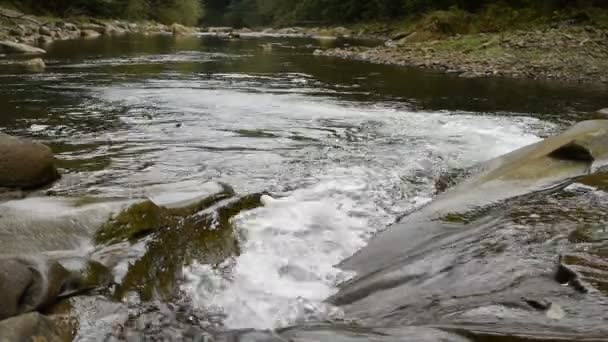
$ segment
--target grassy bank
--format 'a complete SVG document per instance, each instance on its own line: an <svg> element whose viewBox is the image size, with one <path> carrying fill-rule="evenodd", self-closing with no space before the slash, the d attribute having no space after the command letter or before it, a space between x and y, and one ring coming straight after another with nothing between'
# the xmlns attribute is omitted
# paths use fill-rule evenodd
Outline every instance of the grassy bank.
<svg viewBox="0 0 608 342"><path fill-rule="evenodd" d="M535 79L550 79L570 82L608 85L608 10L594 7L546 12L536 8L517 9L501 6L490 6L479 12L472 13L453 8L448 11L434 11L422 17L388 23L372 23L353 25L352 30L361 34L391 37L384 46L373 48L354 48L317 51L317 55L322 55L361 60L378 63L420 67L447 72L465 77L479 77L500 76Z"/></svg>
<svg viewBox="0 0 608 342"><path fill-rule="evenodd" d="M513 31L548 29L563 26L591 26L601 29L608 29L608 9L595 7L567 8L556 10L537 7L517 8L501 5L490 5L477 12L469 12L455 7L447 10L432 11L422 15L414 15L401 20L368 22L352 24L348 27L356 32L389 37L403 38L411 33L416 32L418 37L411 37L411 40L424 41L441 39L459 35L471 35L483 33L495 33Z"/></svg>

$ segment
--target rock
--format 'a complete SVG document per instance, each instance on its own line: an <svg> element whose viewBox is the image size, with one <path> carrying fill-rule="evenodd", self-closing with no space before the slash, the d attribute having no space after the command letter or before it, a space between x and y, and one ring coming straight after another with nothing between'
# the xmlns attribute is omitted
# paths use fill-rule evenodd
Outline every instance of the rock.
<svg viewBox="0 0 608 342"><path fill-rule="evenodd" d="M437 196L436 200L407 218L408 222L401 222L377 235L359 252L342 263L343 268L360 272L375 269L400 255L407 246L424 245L423 237L416 241L402 233L411 225L418 225L422 222L445 221L452 214L466 212L472 208L479 208L520 196L541 191L547 191L559 185L567 184L590 173L594 166L603 165L608 159L608 120L594 120L581 122L559 135L550 137L531 145L519 149L489 161L478 167L478 171L471 177L447 191ZM386 246L401 246L389 251Z"/></svg>
<svg viewBox="0 0 608 342"><path fill-rule="evenodd" d="M48 184L56 180L59 176L54 164L54 157L52 151L48 146L23 139L21 139L0 133L0 187L30 189L40 187ZM33 61L32 66L40 67L40 61Z"/></svg>
<svg viewBox="0 0 608 342"><path fill-rule="evenodd" d="M76 250L82 246L82 241L90 241L95 230L107 222L110 216L117 213L133 202L128 200L121 201L116 199L108 200L100 199L96 202L79 198L64 198L56 196L38 197L30 196L24 199L0 202L0 254L9 255L37 254L56 251Z"/></svg>
<svg viewBox="0 0 608 342"><path fill-rule="evenodd" d="M4 319L44 308L49 305L53 304L61 293L70 286L70 273L58 263L45 260L18 258L0 259L0 301L2 305L0 308L0 319Z"/></svg>
<svg viewBox="0 0 608 342"><path fill-rule="evenodd" d="M559 320L563 319L566 315L563 309L558 305L554 303L552 303L549 309L546 313L547 317L554 320Z"/></svg>
<svg viewBox="0 0 608 342"><path fill-rule="evenodd" d="M608 119L608 108L604 108L599 110L595 113L594 118L601 119Z"/></svg>
<svg viewBox="0 0 608 342"><path fill-rule="evenodd" d="M124 29L109 24L105 26L104 34L106 35L113 36L123 35L127 33L126 32Z"/></svg>
<svg viewBox="0 0 608 342"><path fill-rule="evenodd" d="M123 241L132 241L136 239L158 230L165 226L169 215L164 208L158 206L151 201L146 201L134 205L119 214L98 230L95 241L99 244L115 243Z"/></svg>
<svg viewBox="0 0 608 342"><path fill-rule="evenodd" d="M71 340L68 336L64 335L51 319L38 313L30 313L9 319L0 322L0 341L33 341L56 342L63 342Z"/></svg>
<svg viewBox="0 0 608 342"><path fill-rule="evenodd" d="M209 27L208 30L209 33L229 33L233 31L233 28L231 27Z"/></svg>
<svg viewBox="0 0 608 342"><path fill-rule="evenodd" d="M39 48L24 44L7 41L0 41L0 53L12 54L44 54L47 52L44 50Z"/></svg>
<svg viewBox="0 0 608 342"><path fill-rule="evenodd" d="M171 27L171 31L173 35L177 36L184 35L191 35L195 33L195 30L177 23L174 23Z"/></svg>
<svg viewBox="0 0 608 342"><path fill-rule="evenodd" d="M45 44L49 44L53 42L54 41L52 37L51 36L43 35L39 37L38 40L39 43L44 45Z"/></svg>
<svg viewBox="0 0 608 342"><path fill-rule="evenodd" d="M52 34L52 30L47 26L41 26L38 31L38 32L40 35L44 35L51 36Z"/></svg>
<svg viewBox="0 0 608 342"><path fill-rule="evenodd" d="M413 32L407 31L403 31L396 33L392 36L391 35L391 40L395 41L400 40L410 35Z"/></svg>
<svg viewBox="0 0 608 342"><path fill-rule="evenodd" d="M333 30L335 35L339 37L348 37L352 35L352 32L346 28L344 27L337 27Z"/></svg>
<svg viewBox="0 0 608 342"><path fill-rule="evenodd" d="M9 31L9 33L11 36L20 37L25 35L27 33L23 29L19 27L14 27L16 28L11 28Z"/></svg>
<svg viewBox="0 0 608 342"><path fill-rule="evenodd" d="M41 58L37 58L29 60L20 63L20 64L24 69L24 71L37 73L42 72L45 70L46 66L44 62Z"/></svg>
<svg viewBox="0 0 608 342"><path fill-rule="evenodd" d="M57 24L57 27L62 28L67 31L79 31L78 27L75 24L67 22L61 22Z"/></svg>
<svg viewBox="0 0 608 342"><path fill-rule="evenodd" d="M83 31L87 30L90 31L94 31L100 34L106 33L105 32L106 28L105 25L98 24L94 23L87 23L80 25L80 30Z"/></svg>
<svg viewBox="0 0 608 342"><path fill-rule="evenodd" d="M18 39L18 42L24 44L33 46L33 45L37 44L39 36L40 35L37 34L33 35L27 35Z"/></svg>
<svg viewBox="0 0 608 342"><path fill-rule="evenodd" d="M569 234L568 239L570 242L577 243L591 243L604 241L608 241L608 228L607 228L601 224L596 225L583 225L576 228L573 232Z"/></svg>
<svg viewBox="0 0 608 342"><path fill-rule="evenodd" d="M85 38L86 39L92 39L100 37L101 35L100 33L94 30L86 29L85 29L81 31L81 37Z"/></svg>
<svg viewBox="0 0 608 342"><path fill-rule="evenodd" d="M73 32L69 32L57 31L59 32L55 32L54 38L57 40L66 40L75 38L80 37L80 35L78 31L77 34Z"/></svg>
<svg viewBox="0 0 608 342"><path fill-rule="evenodd" d="M217 264L238 253L238 240L230 220L240 212L261 206L261 194L256 194L240 197L235 196L233 190L225 186L217 188L211 195L186 206L175 207L171 204L158 205L150 201L139 203L122 212L99 229L96 235L96 242L106 245L94 255L101 255L100 262L111 266L113 256L107 253L116 253L116 249L124 245L124 240L134 244L145 238L146 248L144 255L129 263L128 270L116 289L115 298L120 300L130 293L135 292L144 300L160 299L167 300L175 296L178 282L184 267L191 264L194 260L204 264Z"/></svg>
<svg viewBox="0 0 608 342"><path fill-rule="evenodd" d="M464 78L468 78L470 79L474 78L478 78L483 76L475 72L470 71L466 71L459 74L459 77Z"/></svg>

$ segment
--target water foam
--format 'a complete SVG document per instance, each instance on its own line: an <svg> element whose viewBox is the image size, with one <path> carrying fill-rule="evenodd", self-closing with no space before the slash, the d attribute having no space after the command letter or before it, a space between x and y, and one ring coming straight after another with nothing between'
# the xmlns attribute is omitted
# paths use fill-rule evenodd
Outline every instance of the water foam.
<svg viewBox="0 0 608 342"><path fill-rule="evenodd" d="M226 314L225 324L231 328L278 328L302 320L341 317L340 311L322 302L336 291L338 284L352 276L336 267L337 263L362 248L372 235L392 223L399 214L419 207L433 198L435 180L442 170L470 166L538 140L540 120L519 116L500 116L461 112L414 112L397 103L362 104L328 96L310 96L310 90L321 91L318 84L310 80L312 87L293 88L293 75L274 75L275 80L219 75L209 78L194 78L187 80L158 80L99 89L97 95L108 103L130 108L120 118L126 129L107 134L116 146L124 146L113 159L114 174L126 173L112 186L143 190L166 179L201 182L212 179L233 185L240 192L271 190L274 197L265 197L263 207L236 217L235 225L241 241L241 255L216 268L196 264L184 270L189 280L182 289L197 306ZM134 159L152 161L163 166L133 169ZM256 90L265 86L264 93Z"/></svg>

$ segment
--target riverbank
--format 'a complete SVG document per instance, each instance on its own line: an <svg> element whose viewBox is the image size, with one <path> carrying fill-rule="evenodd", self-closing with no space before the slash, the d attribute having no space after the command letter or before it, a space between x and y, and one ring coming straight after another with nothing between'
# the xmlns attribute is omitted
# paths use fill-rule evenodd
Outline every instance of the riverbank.
<svg viewBox="0 0 608 342"><path fill-rule="evenodd" d="M5 44L0 47L0 53L43 54L45 51L29 49L15 44L23 44L29 46L37 46L43 48L54 41L74 39L91 39L103 36L117 36L132 33L148 35L153 34L189 34L198 32L198 28L188 27L179 24L167 25L150 21L132 22L124 20L104 20L86 17L77 17L64 19L53 17L41 17L25 14L18 11L0 7L0 42Z"/></svg>
<svg viewBox="0 0 608 342"><path fill-rule="evenodd" d="M389 40L382 46L373 48L357 47L317 50L316 55L337 57L377 63L426 68L470 78L483 77L508 77L532 79L546 79L577 83L590 83L608 85L608 30L589 26L564 26L555 28L547 28L540 30L522 30L497 33L485 33L465 35L426 41L416 41L420 37L420 33L414 32L395 40Z"/></svg>

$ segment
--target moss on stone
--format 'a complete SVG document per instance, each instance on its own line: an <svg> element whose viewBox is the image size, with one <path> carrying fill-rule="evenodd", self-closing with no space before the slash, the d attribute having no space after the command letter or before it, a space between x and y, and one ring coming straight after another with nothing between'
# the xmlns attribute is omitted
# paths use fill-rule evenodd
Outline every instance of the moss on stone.
<svg viewBox="0 0 608 342"><path fill-rule="evenodd" d="M114 243L122 241L131 241L149 233L157 230L165 226L169 223L169 214L166 209L160 207L149 201L145 201L134 205L118 214L117 216L111 219L98 230L95 237L95 241L99 244L110 243Z"/></svg>
<svg viewBox="0 0 608 342"><path fill-rule="evenodd" d="M261 194L256 194L237 198L224 199L218 202L208 199L188 208L167 210L162 217L165 224L162 228L155 231L153 236L148 243L146 253L138 260L130 266L123 280L116 290L115 295L116 299L121 299L126 293L134 291L138 293L143 300L162 299L167 300L175 295L183 268L195 261L206 264L216 265L231 257L240 253L238 239L234 231L231 219L240 212L261 206Z"/></svg>
<svg viewBox="0 0 608 342"><path fill-rule="evenodd" d="M459 213L451 213L444 215L441 219L441 221L448 223L462 224L466 224L470 221L466 216L465 214Z"/></svg>
<svg viewBox="0 0 608 342"><path fill-rule="evenodd" d="M582 225L572 232L569 236L569 241L575 243L591 243L603 241L608 241L608 230L605 226L601 225ZM578 215L585 214L584 212L580 213L574 213Z"/></svg>

